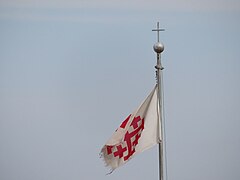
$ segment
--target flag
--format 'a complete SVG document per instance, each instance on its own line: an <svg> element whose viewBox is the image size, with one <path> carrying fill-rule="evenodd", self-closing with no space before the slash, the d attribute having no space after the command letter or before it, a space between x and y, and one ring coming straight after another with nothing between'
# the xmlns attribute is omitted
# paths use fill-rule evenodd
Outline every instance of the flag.
<svg viewBox="0 0 240 180"><path fill-rule="evenodd" d="M158 97L157 93L158 89L157 84L148 96L139 107L124 120L119 127L112 136L106 143L103 147L100 153L105 162L106 166L110 167L112 171L117 168L124 164L128 161L135 155L142 152L147 149L150 148L161 141L160 132L161 127L159 122Z"/></svg>

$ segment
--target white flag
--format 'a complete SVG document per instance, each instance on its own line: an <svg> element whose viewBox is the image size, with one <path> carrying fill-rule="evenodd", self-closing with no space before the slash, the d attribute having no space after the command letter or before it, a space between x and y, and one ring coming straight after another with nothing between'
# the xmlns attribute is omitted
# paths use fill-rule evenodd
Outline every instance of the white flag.
<svg viewBox="0 0 240 180"><path fill-rule="evenodd" d="M159 116L157 91L158 90L156 85L153 90L139 107L123 121L119 128L117 129L101 150L101 154L104 159L106 166L108 166L113 170L117 168L125 163L129 160L135 155L142 152L160 142L161 138L160 137L160 130L161 128L159 122Z"/></svg>

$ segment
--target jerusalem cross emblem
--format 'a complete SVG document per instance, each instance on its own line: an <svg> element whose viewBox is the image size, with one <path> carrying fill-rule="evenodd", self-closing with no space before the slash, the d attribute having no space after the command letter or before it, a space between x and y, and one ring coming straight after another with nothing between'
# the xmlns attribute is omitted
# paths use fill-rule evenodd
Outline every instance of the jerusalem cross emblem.
<svg viewBox="0 0 240 180"><path fill-rule="evenodd" d="M142 118L139 116L135 117L134 117L128 129L125 134L122 142L116 145L112 146L108 145L106 146L107 154L109 155L113 155L114 157L123 158L124 161L127 161L135 152L135 147L137 146L139 139L141 136L141 132L143 131L144 127L144 118ZM119 128L125 129L128 122L130 120L131 114L122 122L122 123ZM116 132L118 130L117 128Z"/></svg>

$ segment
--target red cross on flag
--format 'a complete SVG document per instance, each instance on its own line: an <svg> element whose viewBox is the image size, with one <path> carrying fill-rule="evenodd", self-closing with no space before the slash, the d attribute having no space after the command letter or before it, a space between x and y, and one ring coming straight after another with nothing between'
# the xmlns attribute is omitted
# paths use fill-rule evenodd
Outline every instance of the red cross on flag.
<svg viewBox="0 0 240 180"><path fill-rule="evenodd" d="M135 155L142 152L160 142L161 138L160 137L160 129L158 103L157 92L158 90L156 85L153 90L138 108L124 120L118 129L114 133L112 136L103 147L101 151L101 154L106 164L106 166L110 167L112 171L125 163L129 160Z"/></svg>

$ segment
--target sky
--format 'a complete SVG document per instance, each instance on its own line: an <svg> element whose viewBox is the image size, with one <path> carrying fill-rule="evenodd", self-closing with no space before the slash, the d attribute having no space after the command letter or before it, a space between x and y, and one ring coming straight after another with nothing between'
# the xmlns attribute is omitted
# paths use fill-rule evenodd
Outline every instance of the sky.
<svg viewBox="0 0 240 180"><path fill-rule="evenodd" d="M156 55L152 48L157 39L156 32L152 32L158 21L165 31L160 33L160 41L166 46L162 56L164 87L164 108L166 139L168 180L211 180L240 179L240 130L240 35L240 1L234 0L173 0L169 1L151 0L147 1L139 0L126 1L92 0L57 0L0 0L0 180L91 180L95 179L104 180L136 179L140 180L151 179L158 179L158 148L154 147L136 156L130 161L110 175L106 175L108 171L99 155L101 148L120 124L143 100L155 85L155 73Z"/></svg>

